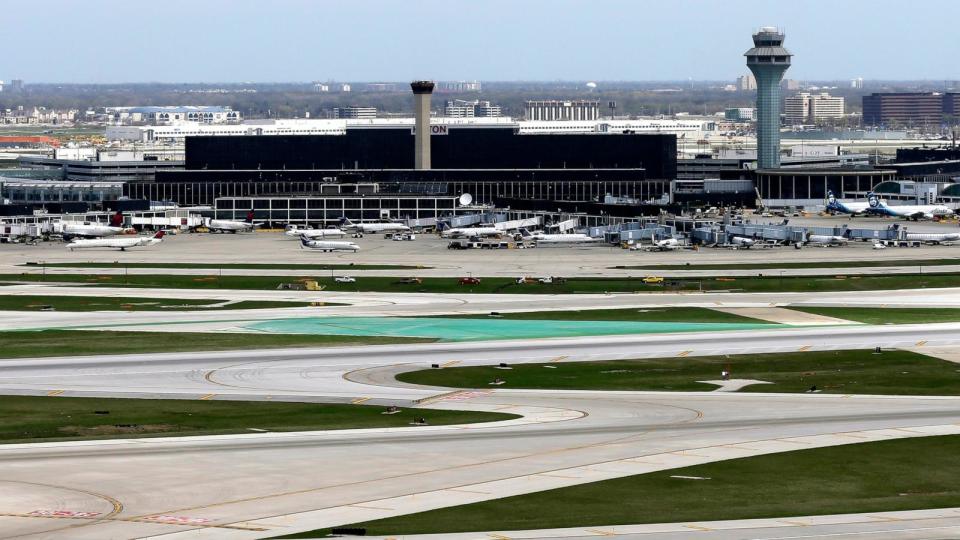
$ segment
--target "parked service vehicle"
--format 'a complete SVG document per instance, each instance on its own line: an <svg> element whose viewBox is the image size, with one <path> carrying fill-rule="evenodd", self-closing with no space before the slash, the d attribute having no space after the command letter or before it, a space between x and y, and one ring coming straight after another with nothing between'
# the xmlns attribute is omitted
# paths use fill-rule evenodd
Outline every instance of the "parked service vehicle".
<svg viewBox="0 0 960 540"><path fill-rule="evenodd" d="M340 283L355 283L356 279L352 277L348 276L339 276L335 278L335 282Z"/></svg>
<svg viewBox="0 0 960 540"><path fill-rule="evenodd" d="M458 280L459 285L477 285L481 283L480 278L470 277L463 277Z"/></svg>

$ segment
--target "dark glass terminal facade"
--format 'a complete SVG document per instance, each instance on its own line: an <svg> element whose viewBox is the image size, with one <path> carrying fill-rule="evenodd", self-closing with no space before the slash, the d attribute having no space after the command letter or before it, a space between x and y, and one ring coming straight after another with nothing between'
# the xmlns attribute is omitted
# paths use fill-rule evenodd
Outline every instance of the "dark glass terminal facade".
<svg viewBox="0 0 960 540"><path fill-rule="evenodd" d="M660 134L519 134L512 128L450 128L447 135L431 136L432 167L436 169L569 169L619 168L646 169L648 178L673 179L676 174L676 136ZM351 129L342 135L248 136L220 136L186 137L186 170L381 169L414 169L414 137L409 129L384 129Z"/></svg>

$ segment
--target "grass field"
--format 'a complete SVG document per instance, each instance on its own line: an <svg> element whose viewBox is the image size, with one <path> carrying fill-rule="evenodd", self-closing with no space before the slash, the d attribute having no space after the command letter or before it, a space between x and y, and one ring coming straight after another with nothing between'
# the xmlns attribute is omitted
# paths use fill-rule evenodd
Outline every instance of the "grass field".
<svg viewBox="0 0 960 540"><path fill-rule="evenodd" d="M243 301L220 305L224 301L218 300L127 297L12 295L11 295L0 296L0 310L17 311L39 311L51 308L57 311L164 311L189 310L229 310L306 307L311 304L304 302L269 301Z"/></svg>
<svg viewBox="0 0 960 540"><path fill-rule="evenodd" d="M954 308L910 308L840 307L822 307L790 306L791 309L808 313L817 314L870 324L898 324L948 322L960 321L960 309Z"/></svg>
<svg viewBox="0 0 960 540"><path fill-rule="evenodd" d="M499 313L498 318L510 320L553 320L576 321L635 321L658 322L719 323L767 323L767 321L722 312L706 308L690 307L672 307L670 308L656 308L596 309L561 311L548 311L505 313ZM457 318L472 319L486 317L483 315L470 314L466 315L458 315L436 316L436 318Z"/></svg>
<svg viewBox="0 0 960 540"><path fill-rule="evenodd" d="M0 396L0 443L27 442L79 439L95 439L168 435L201 435L239 433L253 433L257 430L276 431L297 431L408 426L417 417L423 417L429 424L438 425L506 420L517 416L496 413L419 409L403 409L399 414L383 415L384 407L372 406L271 402L173 400L15 396Z"/></svg>
<svg viewBox="0 0 960 540"><path fill-rule="evenodd" d="M421 266L378 264L310 264L254 263L165 263L161 262L153 263L88 262L62 262L60 263L27 263L20 266L55 268L157 268L180 269L224 269L291 270L313 271L320 270L390 270L423 269L429 267Z"/></svg>
<svg viewBox="0 0 960 540"><path fill-rule="evenodd" d="M910 267L960 265L960 258L945 258L943 259L907 259L903 260L891 259L855 261L821 261L799 262L765 263L746 263L684 264L622 265L611 267L613 269L685 270L740 270L763 269L829 268L895 267Z"/></svg>
<svg viewBox="0 0 960 540"><path fill-rule="evenodd" d="M349 526L367 528L368 535L390 535L599 526L609 525L743 519L942 508L960 506L960 460L955 458L960 449L960 436L939 436L882 441L797 451L731 460L622 478L408 515ZM311 531L278 538L316 538L327 531ZM702 477L707 480L678 479L672 476Z"/></svg>
<svg viewBox="0 0 960 540"><path fill-rule="evenodd" d="M721 371L727 369L733 378L764 380L774 384L746 386L742 392L805 392L815 385L823 393L850 394L954 395L960 394L960 366L950 362L906 351L885 351L877 356L870 350L809 352L588 362L561 362L546 364L516 364L508 371L487 367L466 367L424 370L400 374L397 378L404 382L434 386L461 388L490 388L489 383L498 378L506 382L501 388L607 390L710 391L718 387L696 381L720 379Z"/></svg>
<svg viewBox="0 0 960 540"><path fill-rule="evenodd" d="M151 274L139 275L53 274L0 274L0 281L79 283L126 287L213 289L219 288L268 290L303 279L314 279L331 291L362 292L426 292L466 294L475 293L550 294L628 292L658 292L680 290L763 292L845 291L908 289L960 286L960 273L931 274L925 273L867 276L826 276L822 277L800 276L760 276L731 278L725 277L678 280L675 285L647 285L639 278L574 278L550 284L517 284L513 278L483 278L479 285L460 285L457 278L423 278L421 283L402 283L403 277L358 277L356 283L337 283L329 276L207 276Z"/></svg>
<svg viewBox="0 0 960 540"><path fill-rule="evenodd" d="M275 348L312 347L354 345L367 345L432 342L432 339L382 337L262 334L232 333L181 333L114 331L52 330L38 331L0 331L0 358L9 358L149 353L197 351L240 350Z"/></svg>

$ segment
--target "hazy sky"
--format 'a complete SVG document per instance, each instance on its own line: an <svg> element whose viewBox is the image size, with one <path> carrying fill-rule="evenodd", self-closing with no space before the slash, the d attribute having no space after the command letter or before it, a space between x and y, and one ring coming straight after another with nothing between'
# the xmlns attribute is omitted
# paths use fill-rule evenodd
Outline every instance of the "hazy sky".
<svg viewBox="0 0 960 540"><path fill-rule="evenodd" d="M180 82L341 80L345 81L408 80L418 78L500 80L658 80L701 79L728 80L747 72L742 55L750 45L750 32L759 26L778 25L787 31L786 45L795 56L788 77L799 79L960 79L960 0L500 0L144 0L2 0L7 22L0 33L0 81L21 78L31 82Z"/></svg>

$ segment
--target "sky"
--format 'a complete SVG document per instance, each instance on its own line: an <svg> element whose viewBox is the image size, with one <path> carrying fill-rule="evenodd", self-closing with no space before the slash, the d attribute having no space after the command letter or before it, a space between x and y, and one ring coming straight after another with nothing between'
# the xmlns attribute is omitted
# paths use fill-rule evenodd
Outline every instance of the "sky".
<svg viewBox="0 0 960 540"><path fill-rule="evenodd" d="M742 54L751 46L750 33L762 26L779 26L788 34L785 45L795 56L787 77L802 80L838 80L854 78L897 80L960 80L960 0L528 0L3 0L4 13L12 17L0 33L0 80L78 83L156 82L406 81L416 79L501 81L548 81L731 80L747 72Z"/></svg>

